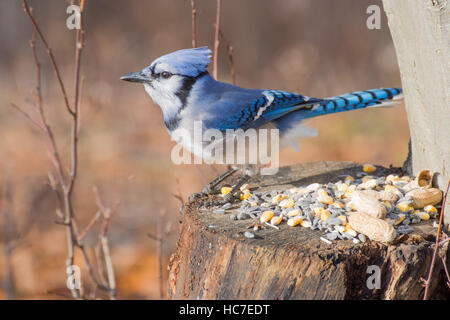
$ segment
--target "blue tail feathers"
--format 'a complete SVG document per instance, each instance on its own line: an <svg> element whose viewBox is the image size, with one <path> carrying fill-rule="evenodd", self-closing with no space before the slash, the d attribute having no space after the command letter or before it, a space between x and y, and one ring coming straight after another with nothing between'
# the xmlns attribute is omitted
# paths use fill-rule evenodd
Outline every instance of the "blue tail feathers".
<svg viewBox="0 0 450 320"><path fill-rule="evenodd" d="M390 104L389 100L395 99L399 95L402 93L402 89L398 88L383 88L381 89L374 89L363 91L358 91L324 99L307 113L304 114L305 118L315 117L316 116L346 111L360 109L372 106L381 106Z"/></svg>

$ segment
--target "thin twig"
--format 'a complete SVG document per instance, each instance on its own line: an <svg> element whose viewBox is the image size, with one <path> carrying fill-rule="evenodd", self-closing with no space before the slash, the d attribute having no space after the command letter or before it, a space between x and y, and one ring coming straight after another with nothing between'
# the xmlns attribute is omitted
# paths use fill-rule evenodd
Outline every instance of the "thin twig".
<svg viewBox="0 0 450 320"><path fill-rule="evenodd" d="M196 22L196 7L195 0L190 0L191 4L192 20L192 47L195 48L197 47L197 41Z"/></svg>
<svg viewBox="0 0 450 320"><path fill-rule="evenodd" d="M220 44L219 37L220 20L221 0L217 0L216 5L216 12L215 33L214 41L213 66L213 75L214 79L218 80L218 52Z"/></svg>
<svg viewBox="0 0 450 320"><path fill-rule="evenodd" d="M66 107L69 112L69 113L73 114L74 112L71 108L69 102L63 82L57 65L51 49L48 44L45 38L41 32L37 22L31 12L26 0L23 0L23 6L25 11L29 17L34 26L34 27L46 49L47 52L50 58L52 65L57 77L61 91L62 92Z"/></svg>
<svg viewBox="0 0 450 320"><path fill-rule="evenodd" d="M162 209L158 218L157 225L157 234L155 235L148 233L148 237L149 237L157 242L158 271L159 293L160 299L164 299L164 289L163 268L163 247L166 240L168 236L172 230L172 226L170 223L168 224L165 223L165 216L166 212L165 209Z"/></svg>
<svg viewBox="0 0 450 320"><path fill-rule="evenodd" d="M444 267L445 275L446 273L447 282L447 286L450 290L450 276L447 268L445 256L441 257L441 259Z"/></svg>
<svg viewBox="0 0 450 320"><path fill-rule="evenodd" d="M78 236L77 241L79 242L83 241L82 240L93 225L99 220L101 216L101 212L99 211L97 211L93 218L91 220L88 224Z"/></svg>
<svg viewBox="0 0 450 320"><path fill-rule="evenodd" d="M442 204L441 211L438 228L437 232L436 237L434 252L432 258L428 275L427 279L425 282L425 290L423 300L428 300L428 293L431 281L435 263L435 259L437 255L439 248L439 241L442 228L443 216L444 216L446 200L449 191L450 185L450 178L447 185L446 191L442 200Z"/></svg>
<svg viewBox="0 0 450 320"><path fill-rule="evenodd" d="M219 27L219 34L220 38L224 43L226 47L227 51L230 68L230 74L232 81L233 84L236 84L236 80L235 69L233 58L233 48L232 46L223 33ZM200 9L196 9L197 12L207 20L210 25L214 28L214 31L216 29L216 25L211 17Z"/></svg>
<svg viewBox="0 0 450 320"><path fill-rule="evenodd" d="M23 115L33 124L40 130L43 131L45 130L36 120L32 118L30 114L25 111L15 104L14 103L10 103L10 106L18 111Z"/></svg>
<svg viewBox="0 0 450 320"><path fill-rule="evenodd" d="M11 186L8 177L6 177L3 190L0 190L0 195L2 195L2 199L0 199L1 210L3 218L2 235L3 249L4 257L3 261L4 269L4 281L3 288L6 293L6 297L8 300L12 300L16 298L15 289L14 279L14 275L12 263L12 255L14 246L12 242L15 235L15 229L14 231L15 222L11 213Z"/></svg>
<svg viewBox="0 0 450 320"><path fill-rule="evenodd" d="M233 59L233 47L227 43L226 45L227 49L227 52L229 60L230 68L230 73L232 82L235 86L236 82L235 69Z"/></svg>
<svg viewBox="0 0 450 320"><path fill-rule="evenodd" d="M116 287L114 271L110 254L108 239L106 235L111 220L117 210L121 202L117 201L112 209L106 208L103 203L100 197L98 189L95 185L93 189L97 205L103 214L103 222L99 233L98 248L99 246L102 250L108 283L110 290L110 297L113 301L116 297Z"/></svg>
<svg viewBox="0 0 450 320"><path fill-rule="evenodd" d="M164 222L165 210L164 209L160 211L160 216L158 220L157 231L157 237L162 240L158 242L157 248L158 264L158 271L159 289L160 299L164 299L164 287L162 269L163 269L162 265L163 255L163 246L165 238L165 236L163 232L163 226Z"/></svg>
<svg viewBox="0 0 450 320"><path fill-rule="evenodd" d="M179 179L177 178L176 177L177 190L177 194L174 194L172 193L173 196L181 202L181 206L182 205L184 204L184 200L181 192Z"/></svg>

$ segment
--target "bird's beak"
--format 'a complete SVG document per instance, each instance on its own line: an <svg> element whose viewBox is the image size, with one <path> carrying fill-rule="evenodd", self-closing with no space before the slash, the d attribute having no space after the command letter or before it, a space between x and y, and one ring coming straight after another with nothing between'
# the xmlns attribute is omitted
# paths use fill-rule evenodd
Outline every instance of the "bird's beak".
<svg viewBox="0 0 450 320"><path fill-rule="evenodd" d="M144 75L141 71L137 71L139 72L134 72L124 75L119 79L127 81L132 82L145 83L150 81L150 79Z"/></svg>

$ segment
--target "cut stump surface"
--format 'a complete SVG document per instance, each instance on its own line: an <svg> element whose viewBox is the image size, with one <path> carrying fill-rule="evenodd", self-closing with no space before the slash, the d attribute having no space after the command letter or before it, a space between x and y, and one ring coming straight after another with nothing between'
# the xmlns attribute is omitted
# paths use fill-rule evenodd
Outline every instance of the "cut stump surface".
<svg viewBox="0 0 450 320"><path fill-rule="evenodd" d="M198 206L209 199L205 198L188 203L182 211L180 235L176 252L171 256L168 294L170 299L421 299L424 291L420 278L426 278L432 255L432 249L436 228L429 222L414 225L414 233L400 237L392 244L386 245L372 241L356 244L349 240L338 240L328 244L320 240L324 232L301 227L290 227L285 224L279 225L279 230L270 227L254 232L246 227L254 223L253 219L231 221L228 214L216 214L209 210L197 210ZM316 182L320 183L337 182L344 175L355 175L362 172L361 165L349 162L316 162L281 168L276 176L256 176L249 182L252 190L274 190L302 186ZM438 262L435 271L435 276L430 288L434 298L449 298ZM373 271L367 273L369 266L380 267L379 289L377 289ZM389 174L389 169L378 167L375 174ZM256 236L251 239L244 237L244 231L252 231Z"/></svg>

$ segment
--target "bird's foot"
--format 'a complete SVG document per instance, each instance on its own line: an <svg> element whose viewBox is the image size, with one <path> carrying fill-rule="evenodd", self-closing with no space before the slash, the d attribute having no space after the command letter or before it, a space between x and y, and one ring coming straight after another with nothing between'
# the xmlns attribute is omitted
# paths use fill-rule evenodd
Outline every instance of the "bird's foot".
<svg viewBox="0 0 450 320"><path fill-rule="evenodd" d="M201 193L207 195L212 194L215 190L215 186L210 183L208 184L202 189Z"/></svg>
<svg viewBox="0 0 450 320"><path fill-rule="evenodd" d="M226 204L228 203L232 203L235 198L231 194L227 194L221 199L216 200L212 201L207 201L201 204L200 205L198 208L205 208L222 207Z"/></svg>
<svg viewBox="0 0 450 320"><path fill-rule="evenodd" d="M204 194L202 193L193 193L189 195L187 200L189 200L186 202L190 203L204 196Z"/></svg>
<svg viewBox="0 0 450 320"><path fill-rule="evenodd" d="M219 184L220 183L227 178L232 175L238 170L236 169L230 169L224 173L206 185L202 190L202 194L209 195L215 193L216 189L216 188Z"/></svg>

